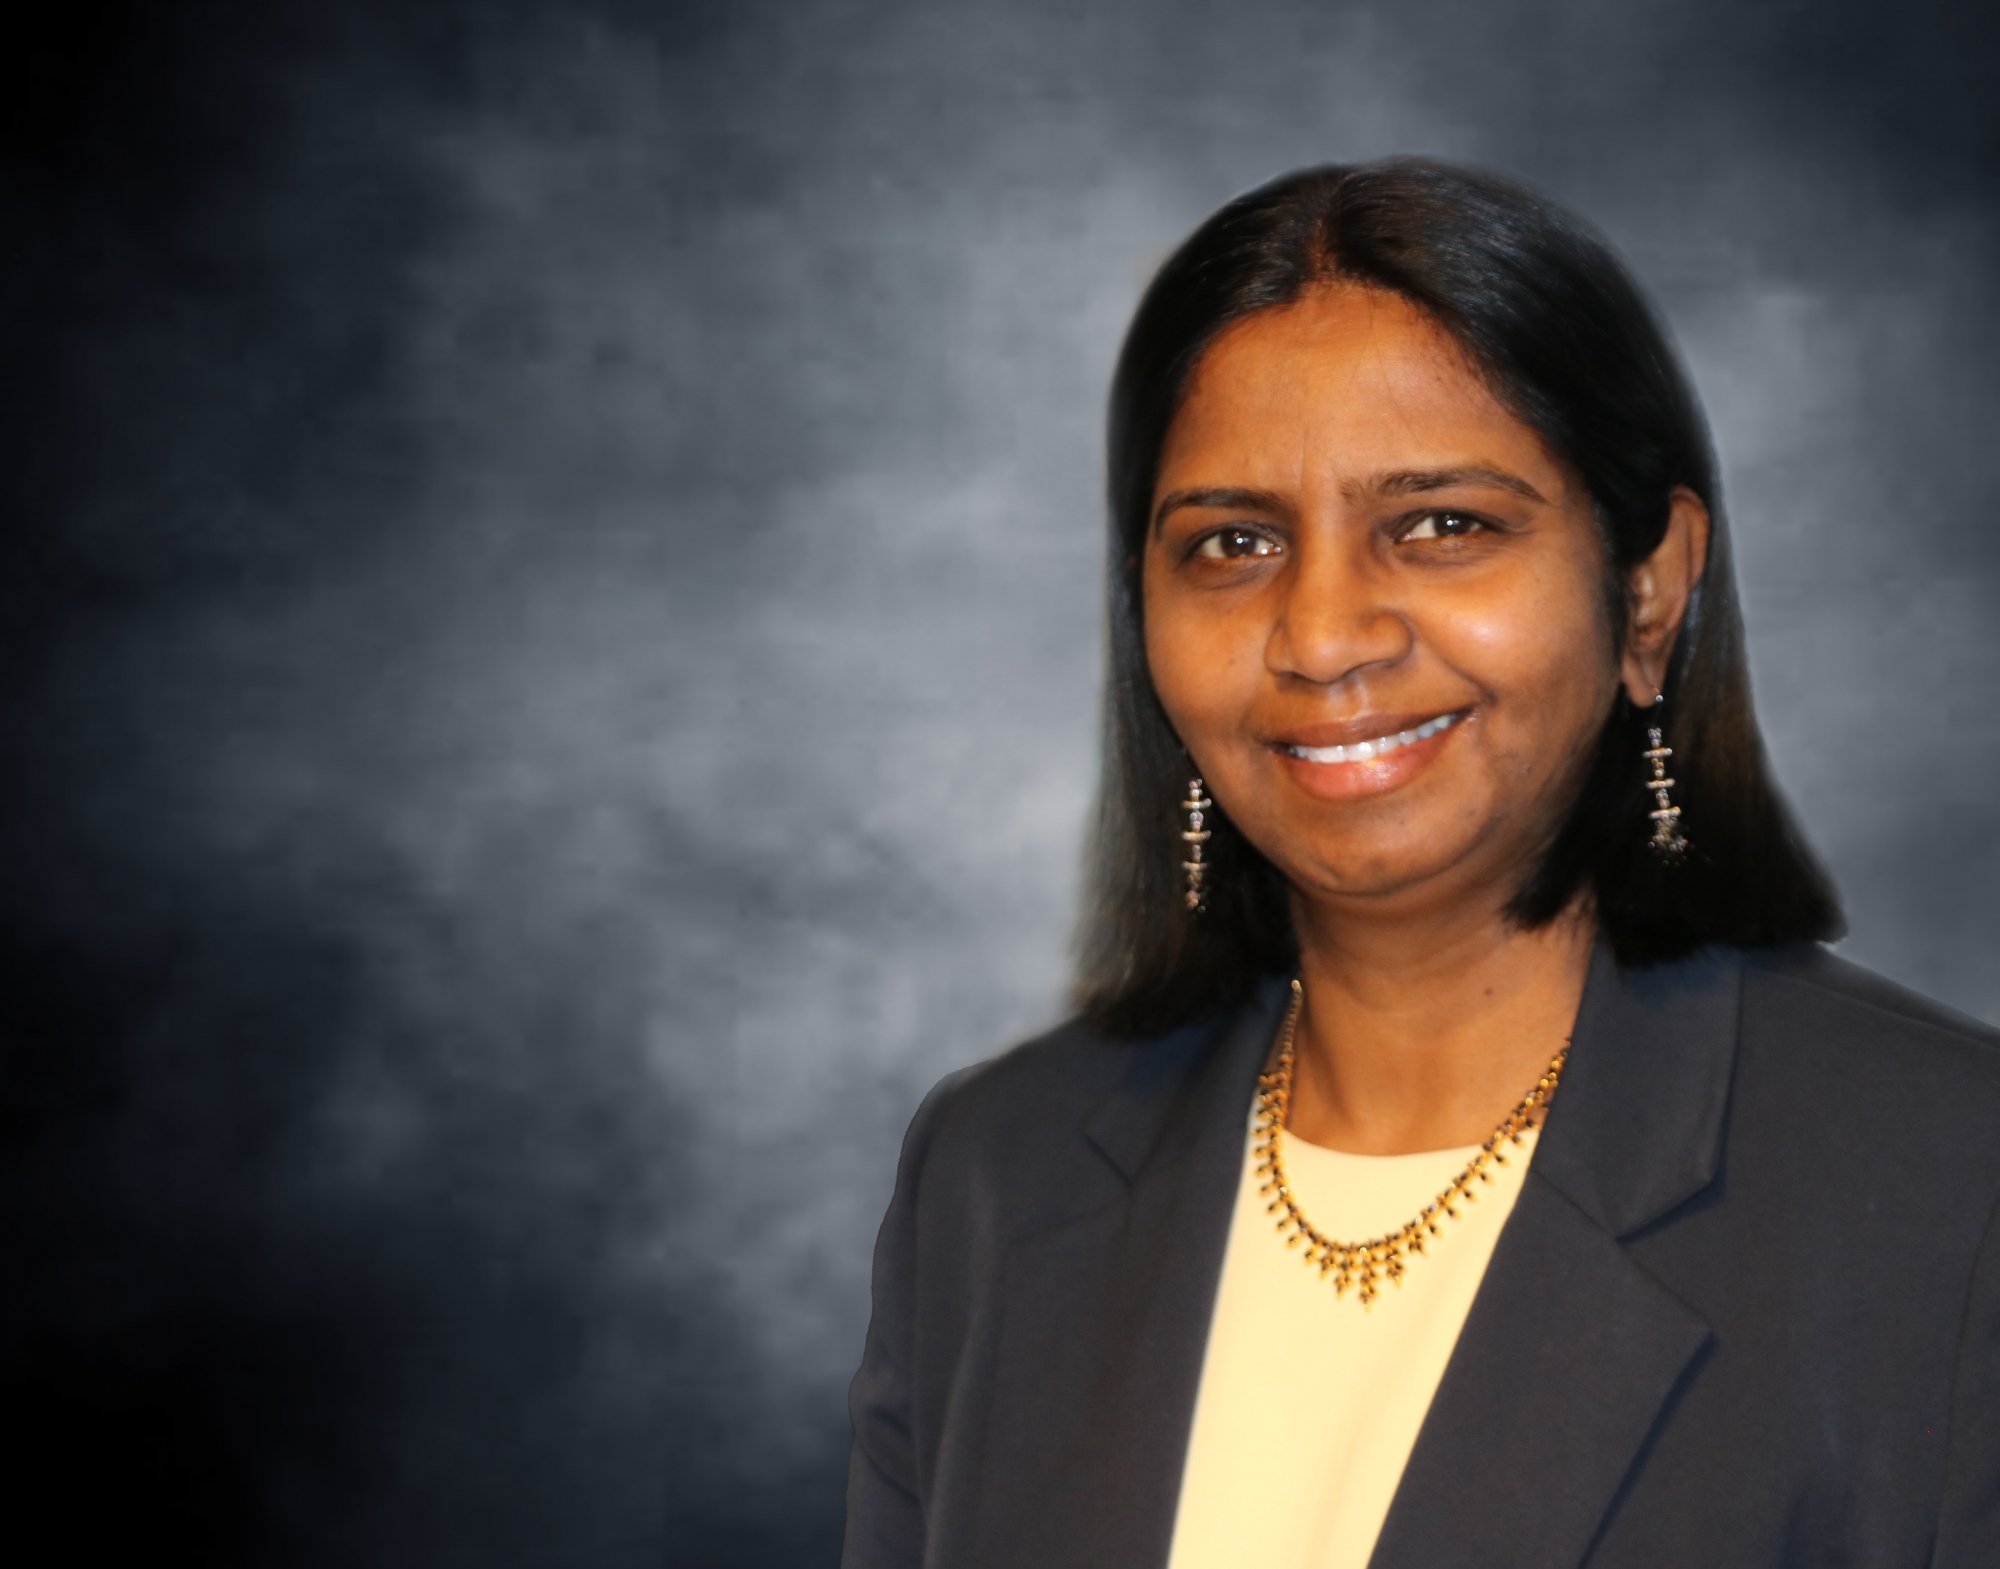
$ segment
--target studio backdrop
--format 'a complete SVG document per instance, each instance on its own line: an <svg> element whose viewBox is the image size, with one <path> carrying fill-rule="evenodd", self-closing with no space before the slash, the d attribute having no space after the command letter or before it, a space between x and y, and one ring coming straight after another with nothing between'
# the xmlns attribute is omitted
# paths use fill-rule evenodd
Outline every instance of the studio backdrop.
<svg viewBox="0 0 2000 1569"><path fill-rule="evenodd" d="M1288 167L1414 150L1488 165L1536 184L1599 222L1663 304L1717 428L1760 702L1780 774L1849 901L1848 955L1984 1018L1999 1019L2000 300L1994 27L1943 7L1545 0L1113 0L146 4L24 6L6 24L4 601L0 1347L8 1520L62 1533L50 1561L302 1566L832 1565L871 1248L904 1123L930 1082L1060 1017L1101 676L1102 403L1119 333L1152 266L1220 201Z"/></svg>

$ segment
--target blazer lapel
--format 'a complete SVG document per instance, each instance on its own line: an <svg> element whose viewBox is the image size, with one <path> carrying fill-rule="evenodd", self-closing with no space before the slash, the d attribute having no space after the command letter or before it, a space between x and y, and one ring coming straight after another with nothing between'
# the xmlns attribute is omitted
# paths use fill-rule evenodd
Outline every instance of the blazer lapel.
<svg viewBox="0 0 2000 1569"><path fill-rule="evenodd" d="M1565 1569L1581 1562L1676 1385L1690 1373L1710 1337L1707 1322L1644 1271L1619 1242L1709 1185L1718 1167L1737 1030L1740 971L1734 956L1712 954L1628 976L1600 948L1585 990L1566 1071L1526 1180L1426 1419L1371 1559L1371 1569Z"/></svg>
<svg viewBox="0 0 2000 1569"><path fill-rule="evenodd" d="M1089 1141L1128 1179L1123 1197L1014 1243L1005 1264L993 1407L984 1443L983 1506L972 1561L1012 1569L1158 1569L1167 1559L1188 1436L1255 1087L1285 993L1281 982L1268 985L1220 1034L1142 1051L1126 1081L1087 1125Z"/></svg>

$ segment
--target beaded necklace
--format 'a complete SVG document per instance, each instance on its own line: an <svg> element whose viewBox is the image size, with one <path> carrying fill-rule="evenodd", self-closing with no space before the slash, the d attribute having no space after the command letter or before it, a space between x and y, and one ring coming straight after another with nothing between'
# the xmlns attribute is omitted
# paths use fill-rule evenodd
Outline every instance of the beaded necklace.
<svg viewBox="0 0 2000 1569"><path fill-rule="evenodd" d="M1384 1278L1400 1286L1410 1256L1424 1254L1426 1238L1440 1236L1440 1220L1458 1217L1458 1203L1476 1200L1475 1185L1492 1182L1491 1166L1507 1164L1504 1145L1518 1145L1549 1103L1559 1083L1570 1046L1567 1040L1531 1089L1438 1197L1397 1231L1368 1241L1345 1243L1325 1237L1303 1214L1286 1180L1280 1142L1290 1106L1295 1066L1295 1034L1303 1003L1302 983L1292 980L1292 998L1281 1028L1275 1063L1259 1077L1254 1125L1260 1193L1269 1196L1266 1212L1277 1216L1277 1229L1289 1248L1304 1244L1303 1260L1331 1281L1338 1297L1354 1286L1364 1307L1373 1301Z"/></svg>

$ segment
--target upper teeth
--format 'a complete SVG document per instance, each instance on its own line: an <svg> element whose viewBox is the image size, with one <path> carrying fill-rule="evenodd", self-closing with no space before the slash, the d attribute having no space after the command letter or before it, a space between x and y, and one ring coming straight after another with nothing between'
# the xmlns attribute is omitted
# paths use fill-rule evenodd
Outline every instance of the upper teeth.
<svg viewBox="0 0 2000 1569"><path fill-rule="evenodd" d="M1436 717L1416 727L1385 736L1352 744L1317 748L1293 745L1285 749L1292 755L1315 763L1334 764L1371 760L1442 732L1457 722L1461 715L1454 713Z"/></svg>

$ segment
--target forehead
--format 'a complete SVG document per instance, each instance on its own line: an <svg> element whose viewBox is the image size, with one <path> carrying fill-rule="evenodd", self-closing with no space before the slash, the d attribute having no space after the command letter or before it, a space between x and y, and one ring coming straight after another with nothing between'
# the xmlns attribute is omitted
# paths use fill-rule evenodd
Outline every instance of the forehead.
<svg viewBox="0 0 2000 1569"><path fill-rule="evenodd" d="M1420 310L1398 295L1352 284L1317 287L1293 304L1257 313L1226 328L1197 363L1162 449L1159 488L1191 482L1254 483L1273 489L1309 488L1319 481L1346 482L1379 470L1483 463L1519 472L1534 482L1561 485L1561 475L1534 432L1503 406L1454 340Z"/></svg>

